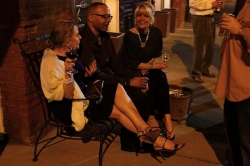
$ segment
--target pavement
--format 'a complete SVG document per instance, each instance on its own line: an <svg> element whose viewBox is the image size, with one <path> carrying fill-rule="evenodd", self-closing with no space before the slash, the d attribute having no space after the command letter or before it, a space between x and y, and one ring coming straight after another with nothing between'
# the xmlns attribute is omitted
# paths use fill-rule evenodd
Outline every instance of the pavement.
<svg viewBox="0 0 250 166"><path fill-rule="evenodd" d="M221 166L226 165L226 158L227 140L223 123L223 111L222 109L224 98L216 95L213 92L217 78L220 60L219 53L222 38L217 35L216 38L214 52L214 58L211 66L210 71L216 74L215 78L204 77L204 83L198 83L190 77L190 72L192 64L193 52L193 37L192 26L190 22L186 22L184 27L177 29L176 33L171 33L168 37L164 39L164 47L163 51L170 54L169 66L167 73L169 84L187 87L193 90L192 101L190 108L190 112L189 116L178 124L177 121L173 120L174 129L176 136L175 143L183 142L186 143L185 147L178 151L174 154L164 153L166 160L164 160L156 153L139 154L138 156L132 152L127 152L120 150L120 140L119 135L114 141L104 155L103 166L155 166L160 166L164 165L173 166ZM86 143L82 143L82 141L70 140L63 141L46 149L41 153L37 162L32 162L33 156L34 146L21 145L17 142L10 140L0 157L0 165L3 166L65 166L98 166L98 156L99 142L93 141ZM53 134L54 130L46 135L46 138ZM219 29L217 25L216 35ZM162 60L158 57L157 61Z"/></svg>

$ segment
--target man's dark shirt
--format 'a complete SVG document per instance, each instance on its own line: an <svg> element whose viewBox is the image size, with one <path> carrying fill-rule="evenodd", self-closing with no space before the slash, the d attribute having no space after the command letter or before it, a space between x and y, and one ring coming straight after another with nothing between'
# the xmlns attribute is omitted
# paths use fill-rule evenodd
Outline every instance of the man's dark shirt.
<svg viewBox="0 0 250 166"><path fill-rule="evenodd" d="M131 71L125 67L121 60L115 51L114 46L110 37L107 32L102 32L100 35L102 42L102 46L98 45L98 40L89 27L86 25L79 29L79 34L82 36L79 52L80 59L85 66L89 66L90 63L94 60L96 60L98 68L96 73L92 76L88 78L84 78L84 81L87 85L88 81L92 81L98 79L102 79L106 83L112 82L119 83L123 85L127 93L132 100L140 114L143 119L147 120L150 113L154 105L154 87L149 79L149 84L150 88L146 95L142 92L140 88L132 87L130 85L130 79L134 77L139 75L139 71Z"/></svg>
<svg viewBox="0 0 250 166"><path fill-rule="evenodd" d="M80 59L85 66L89 66L92 61L95 59L98 67L97 71L93 76L93 77L102 79L106 81L107 82L117 82L123 85L130 85L130 78L132 78L138 74L136 72L132 73L125 67L116 53L111 39L109 34L107 32L103 32L99 35L102 41L102 45L98 45L98 40L97 38L88 26L87 23L85 26L79 29L79 33L82 37L79 52ZM117 77L118 74L121 77Z"/></svg>

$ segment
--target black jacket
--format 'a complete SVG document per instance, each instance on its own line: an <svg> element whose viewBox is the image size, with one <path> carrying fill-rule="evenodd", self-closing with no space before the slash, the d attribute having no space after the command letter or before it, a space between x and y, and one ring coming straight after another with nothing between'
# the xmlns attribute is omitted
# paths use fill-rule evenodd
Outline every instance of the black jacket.
<svg viewBox="0 0 250 166"><path fill-rule="evenodd" d="M98 68L97 72L90 78L89 79L93 79L93 80L98 78L104 80L106 81L104 82L116 82L126 86L129 86L130 78L132 78L137 75L137 72L131 72L125 67L121 61L121 59L116 53L111 39L109 34L106 32L102 32L100 35L103 44L101 47L98 43L98 39L86 24L85 26L79 29L79 33L82 37L79 52L80 59L85 66L87 66L94 60L96 60ZM118 74L121 77L117 77Z"/></svg>

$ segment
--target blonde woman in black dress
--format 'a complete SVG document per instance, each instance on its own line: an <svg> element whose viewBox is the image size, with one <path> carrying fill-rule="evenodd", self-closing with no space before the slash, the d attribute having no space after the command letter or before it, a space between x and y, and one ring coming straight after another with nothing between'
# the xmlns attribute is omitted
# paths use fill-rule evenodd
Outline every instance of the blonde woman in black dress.
<svg viewBox="0 0 250 166"><path fill-rule="evenodd" d="M122 47L119 53L125 65L131 72L135 70L141 71L143 73L148 73L149 80L154 80L155 84L155 97L154 106L149 117L148 123L151 126L159 126L155 118L155 110L157 110L161 117L165 126L165 130L163 134L169 139L172 140L175 138L175 134L173 130L173 127L170 114L170 109L169 86L168 81L166 75L162 70L168 66L168 62L164 62L154 63L155 58L161 56L163 45L162 38L162 34L160 30L152 25L154 21L154 8L151 4L147 2L143 2L137 6L134 14L135 16L135 22L136 26L132 28L127 32L125 33L124 40Z"/></svg>

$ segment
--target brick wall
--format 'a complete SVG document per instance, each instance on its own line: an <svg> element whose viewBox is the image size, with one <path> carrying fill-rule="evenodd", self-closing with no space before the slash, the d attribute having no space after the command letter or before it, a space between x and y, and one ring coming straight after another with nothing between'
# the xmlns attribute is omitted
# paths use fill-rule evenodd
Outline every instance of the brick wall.
<svg viewBox="0 0 250 166"><path fill-rule="evenodd" d="M43 35L49 34L51 25L58 18L67 19L71 19L70 8L70 0L0 0L0 48L1 52L0 59L0 94L2 97L3 118L5 131L11 139L16 140L24 144L32 144L35 140L38 131L43 123L42 113L40 104L33 86L31 82L31 79L27 72L26 67L20 53L18 45L13 42L13 38L17 37L22 41L30 40L33 42L29 42L25 45L25 49L32 51L44 48L44 40L34 40Z"/></svg>
<svg viewBox="0 0 250 166"><path fill-rule="evenodd" d="M173 4L172 8L177 9L177 28L180 28L184 26L185 20L185 13L186 3L188 3L187 0L174 0L173 3Z"/></svg>

